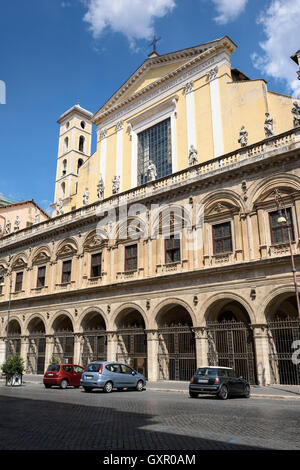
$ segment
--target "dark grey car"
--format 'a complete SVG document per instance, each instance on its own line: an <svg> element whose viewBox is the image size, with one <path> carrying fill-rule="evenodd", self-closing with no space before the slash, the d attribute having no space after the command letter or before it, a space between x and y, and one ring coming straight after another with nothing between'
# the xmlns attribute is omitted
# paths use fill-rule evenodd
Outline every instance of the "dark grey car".
<svg viewBox="0 0 300 470"><path fill-rule="evenodd" d="M125 388L130 389L134 389L138 391L142 391L146 384L146 378L141 374L126 364L117 362L100 361L96 361L89 364L81 377L80 384L87 393L93 390L91 389L98 388L103 389L104 392L109 393L115 388L119 390Z"/></svg>
<svg viewBox="0 0 300 470"><path fill-rule="evenodd" d="M224 400L228 398L229 395L237 395L249 398L250 396L250 385L243 377L239 377L232 368L224 367L205 366L198 368L195 374L192 378L189 385L189 394L191 398L195 398L200 394L213 394Z"/></svg>

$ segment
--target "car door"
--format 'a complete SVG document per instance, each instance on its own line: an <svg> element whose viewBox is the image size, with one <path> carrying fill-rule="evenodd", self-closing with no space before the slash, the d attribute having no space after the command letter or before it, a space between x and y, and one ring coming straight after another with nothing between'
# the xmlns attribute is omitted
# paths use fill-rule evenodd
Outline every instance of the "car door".
<svg viewBox="0 0 300 470"><path fill-rule="evenodd" d="M136 384L136 375L132 369L127 365L123 364L121 364L121 369L123 376L124 386L129 387L134 387Z"/></svg>
<svg viewBox="0 0 300 470"><path fill-rule="evenodd" d="M72 386L74 385L74 381L73 366L71 365L64 365L62 366L63 372L63 378L67 379L70 386Z"/></svg>
<svg viewBox="0 0 300 470"><path fill-rule="evenodd" d="M74 374L73 378L74 386L80 386L80 382L81 376L83 372L83 368L81 366L75 365L74 368Z"/></svg>
<svg viewBox="0 0 300 470"><path fill-rule="evenodd" d="M238 379L236 372L234 370L230 370L229 369L228 374L230 378L229 380L230 380L232 392L233 394L237 395L242 393L242 387L244 386L240 385L243 383Z"/></svg>
<svg viewBox="0 0 300 470"><path fill-rule="evenodd" d="M112 363L113 364L108 364L106 367L106 369L110 371L109 378L111 380L112 380L115 387L124 387L124 385L122 385L122 383L124 379L121 369L120 364Z"/></svg>

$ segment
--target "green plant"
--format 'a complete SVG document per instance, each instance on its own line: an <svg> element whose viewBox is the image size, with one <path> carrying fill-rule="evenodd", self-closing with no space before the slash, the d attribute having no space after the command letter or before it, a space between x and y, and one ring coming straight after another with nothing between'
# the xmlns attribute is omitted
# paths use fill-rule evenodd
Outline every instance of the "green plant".
<svg viewBox="0 0 300 470"><path fill-rule="evenodd" d="M25 368L24 365L24 361L22 357L16 355L14 356L10 356L7 360L2 366L2 369L5 374L9 377L10 376L23 374Z"/></svg>
<svg viewBox="0 0 300 470"><path fill-rule="evenodd" d="M50 364L49 362L50 366L52 364L60 364L60 362L59 358L58 358L54 355L52 355L50 359Z"/></svg>

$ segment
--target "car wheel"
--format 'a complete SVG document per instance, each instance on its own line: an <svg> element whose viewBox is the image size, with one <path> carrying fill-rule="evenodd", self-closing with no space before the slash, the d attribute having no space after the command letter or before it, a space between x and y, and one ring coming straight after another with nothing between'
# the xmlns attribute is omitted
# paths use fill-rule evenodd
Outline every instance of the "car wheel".
<svg viewBox="0 0 300 470"><path fill-rule="evenodd" d="M106 393L111 393L113 389L113 385L112 382L108 382L104 385L103 390Z"/></svg>
<svg viewBox="0 0 300 470"><path fill-rule="evenodd" d="M60 388L62 389L66 389L68 385L68 381L65 379L63 379L60 383Z"/></svg>
<svg viewBox="0 0 300 470"><path fill-rule="evenodd" d="M245 388L243 396L246 398L250 398L250 387L249 385L245 385Z"/></svg>
<svg viewBox="0 0 300 470"><path fill-rule="evenodd" d="M139 380L136 385L136 390L139 391L143 391L143 385L144 385L142 380Z"/></svg>
<svg viewBox="0 0 300 470"><path fill-rule="evenodd" d="M90 387L83 387L85 392L91 392L92 390L92 388Z"/></svg>
<svg viewBox="0 0 300 470"><path fill-rule="evenodd" d="M222 386L219 392L218 397L223 400L226 400L228 397L228 390L227 386L223 385Z"/></svg>
<svg viewBox="0 0 300 470"><path fill-rule="evenodd" d="M194 392L191 392L190 390L189 395L191 398L197 398L198 397L198 393Z"/></svg>

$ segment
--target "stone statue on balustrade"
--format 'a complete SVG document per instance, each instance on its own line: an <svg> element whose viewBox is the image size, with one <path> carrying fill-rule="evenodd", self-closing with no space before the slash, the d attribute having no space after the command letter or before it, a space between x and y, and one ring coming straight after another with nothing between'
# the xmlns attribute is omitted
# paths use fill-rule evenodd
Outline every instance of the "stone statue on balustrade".
<svg viewBox="0 0 300 470"><path fill-rule="evenodd" d="M193 166L197 164L198 164L198 153L194 146L192 144L190 147L188 159L189 166Z"/></svg>
<svg viewBox="0 0 300 470"><path fill-rule="evenodd" d="M264 127L265 135L266 138L271 137L274 135L274 125L272 116L267 112L268 113L265 113L266 118L264 123Z"/></svg>
<svg viewBox="0 0 300 470"><path fill-rule="evenodd" d="M11 223L9 219L6 223L5 228L5 234L9 234L11 231Z"/></svg>
<svg viewBox="0 0 300 470"><path fill-rule="evenodd" d="M294 127L296 127L300 126L300 107L297 101L294 101L293 103L294 107L292 109L293 119Z"/></svg>
<svg viewBox="0 0 300 470"><path fill-rule="evenodd" d="M148 182L149 181L154 181L157 177L157 171L156 166L150 159L149 165L147 169Z"/></svg>
<svg viewBox="0 0 300 470"><path fill-rule="evenodd" d="M248 133L244 126L242 126L240 131L239 136L238 142L240 143L241 147L244 147L248 145Z"/></svg>
<svg viewBox="0 0 300 470"><path fill-rule="evenodd" d="M97 185L97 196L99 200L102 200L104 197L104 182L101 174L100 177L99 181Z"/></svg>
<svg viewBox="0 0 300 470"><path fill-rule="evenodd" d="M56 202L56 210L57 216L62 215L62 212L63 202L61 198Z"/></svg>
<svg viewBox="0 0 300 470"><path fill-rule="evenodd" d="M84 193L83 196L83 203L84 207L86 205L88 205L89 199L89 194L90 196L88 188L86 188Z"/></svg>
<svg viewBox="0 0 300 470"><path fill-rule="evenodd" d="M19 216L16 216L16 218L14 224L14 231L18 231L20 227L20 220Z"/></svg>
<svg viewBox="0 0 300 470"><path fill-rule="evenodd" d="M116 194L120 192L120 176L117 176L116 174L112 180L112 194Z"/></svg>

